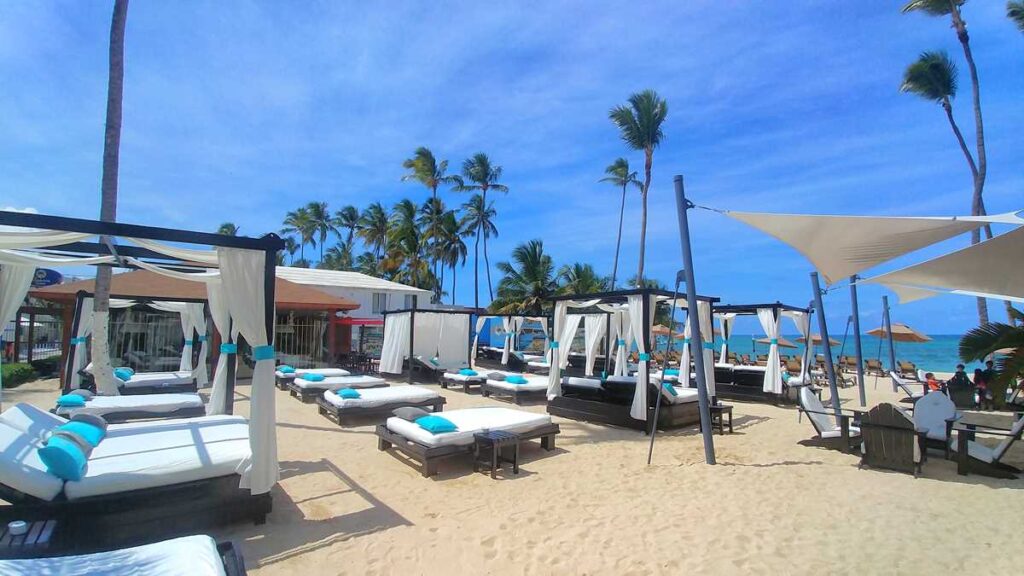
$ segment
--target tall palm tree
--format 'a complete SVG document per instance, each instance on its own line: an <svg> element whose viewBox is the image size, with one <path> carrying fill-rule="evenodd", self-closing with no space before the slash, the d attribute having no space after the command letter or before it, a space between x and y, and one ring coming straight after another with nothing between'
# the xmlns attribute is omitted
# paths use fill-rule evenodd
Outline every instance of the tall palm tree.
<svg viewBox="0 0 1024 576"><path fill-rule="evenodd" d="M297 234L299 237L299 242L300 260L305 261L304 252L304 248L306 244L311 244L315 247L315 240L316 226L314 221L311 216L307 207L302 207L296 210L290 211L286 214L281 231L284 234Z"/></svg>
<svg viewBox="0 0 1024 576"><path fill-rule="evenodd" d="M290 266L294 261L294 256L295 252L299 250L298 244L292 236L284 236L284 242L285 244L284 251L287 252Z"/></svg>
<svg viewBox="0 0 1024 576"><path fill-rule="evenodd" d="M439 258L443 264L451 267L451 304L455 305L456 295L456 274L457 266L464 266L468 250L463 238L470 233L457 218L455 211L448 211L441 216L437 226L439 237ZM443 284L443 267L440 284Z"/></svg>
<svg viewBox="0 0 1024 576"><path fill-rule="evenodd" d="M373 253L368 251L363 253L356 259L355 266L356 270L364 274L372 276L379 276L380 274L378 257Z"/></svg>
<svg viewBox="0 0 1024 576"><path fill-rule="evenodd" d="M371 249L376 260L379 261L387 244L390 216L388 212L380 202L373 202L361 214L356 235L362 240L365 245Z"/></svg>
<svg viewBox="0 0 1024 576"><path fill-rule="evenodd" d="M492 209L491 205L487 204L487 191L492 190L507 193L509 188L500 182L503 172L502 167L493 165L487 155L481 152L464 161L462 168L462 175L456 181L455 190L460 191L479 191L481 198L480 205ZM489 260L487 253L487 239L490 235L484 230L481 222L481 227L478 231L478 238L482 235L484 242L484 253L489 296L493 300L494 296L491 279ZM497 236L496 228L493 235Z"/></svg>
<svg viewBox="0 0 1024 576"><path fill-rule="evenodd" d="M359 226L360 213L355 206L349 205L340 209L335 213L334 224L336 230L346 230L345 243L351 246L355 232Z"/></svg>
<svg viewBox="0 0 1024 576"><path fill-rule="evenodd" d="M504 275L500 280L498 286L498 296L490 305L491 311L501 314L521 314L540 315L548 300L557 290L554 272L554 265L550 256L544 253L542 240L536 239L515 247L512 252L512 262L499 262L496 266Z"/></svg>
<svg viewBox="0 0 1024 576"><path fill-rule="evenodd" d="M973 56L966 24L962 17L961 7L967 0L911 0L903 6L902 11L906 13L918 11L933 16L949 16L963 50L971 82L975 127L977 163L972 169L973 186L972 205L972 215L985 215L986 211L983 198L983 191L987 173L987 158L984 134L984 128L980 98L980 88L977 68ZM984 298L978 298L979 323L988 322L987 304ZM971 244L977 244L980 240L980 231L976 229L971 232ZM985 231L988 238L992 237L991 227L986 226ZM1007 310L1012 307L1007 301Z"/></svg>
<svg viewBox="0 0 1024 576"><path fill-rule="evenodd" d="M101 199L100 220L106 222L116 222L116 213L118 189L119 154L122 120L122 108L124 77L124 45L128 0L115 0L110 31L107 105L101 183ZM98 266L95 283L94 306L94 334L106 335L112 270L110 266ZM95 374L98 383L109 383L114 381L113 371L108 354L100 354L95 357ZM100 347L105 350L109 344L104 337Z"/></svg>
<svg viewBox="0 0 1024 576"><path fill-rule="evenodd" d="M600 292L607 286L607 279L598 275L592 265L577 262L571 265L564 265L558 270L557 279L561 283L559 291L564 294L586 294Z"/></svg>
<svg viewBox="0 0 1024 576"><path fill-rule="evenodd" d="M662 125L667 116L668 109L667 104L655 91L649 89L631 95L628 100L628 105L619 105L609 111L609 118L619 129L622 140L633 150L642 150L645 156L644 179L641 189L641 202L642 206L639 260L637 278L642 279L644 275L647 211L647 203L650 186L654 149L658 147L664 137Z"/></svg>
<svg viewBox="0 0 1024 576"><path fill-rule="evenodd" d="M327 250L326 254L317 267L322 269L337 270L350 270L353 266L353 256L351 247L348 243L342 242Z"/></svg>
<svg viewBox="0 0 1024 576"><path fill-rule="evenodd" d="M443 273L444 262L440 262L440 241L441 235L440 220L447 211L442 199L434 197L426 200L420 208L417 223L424 232L428 255L432 266L432 270L435 276L439 276L439 271ZM434 296L434 302L440 302L442 288L441 283L437 283Z"/></svg>
<svg viewBox="0 0 1024 576"><path fill-rule="evenodd" d="M1010 323L987 323L971 330L962 337L959 344L959 356L965 362L985 360L1000 350L1009 349L1008 353L1003 354L995 360L996 381L990 384L997 407L1001 407L1005 402L1005 392L1008 386L1013 386L1024 371L1024 327L1015 324L1024 322L1024 314L1011 307L1009 311Z"/></svg>
<svg viewBox="0 0 1024 576"><path fill-rule="evenodd" d="M235 224L231 222L223 222L219 227L217 231L218 234L230 236L237 236L239 231L239 227Z"/></svg>
<svg viewBox="0 0 1024 576"><path fill-rule="evenodd" d="M482 194L474 194L463 206L462 226L471 231L475 238L474 245L474 307L479 308L479 252L480 242L483 238L486 244L486 239L491 236L497 237L497 229L493 222L496 214L492 204L485 204Z"/></svg>
<svg viewBox="0 0 1024 576"><path fill-rule="evenodd" d="M403 167L411 172L402 177L402 181L415 181L423 185L431 191L431 200L437 202L437 190L439 186L458 184L457 176L447 174L448 161L442 159L439 163L430 149L421 146L416 149L412 157L407 159L403 163ZM438 223L437 219L430 220L430 233L431 239L438 234L435 229ZM437 275L437 258L432 256L432 262L435 275Z"/></svg>
<svg viewBox="0 0 1024 576"><path fill-rule="evenodd" d="M631 171L627 159L619 157L605 169L606 177L602 178L599 182L607 182L622 188L622 193L615 255L613 263L613 269L609 286L613 290L617 277L617 269L620 251L626 193L627 188L631 186L642 189L641 183L637 178L637 171Z"/></svg>
<svg viewBox="0 0 1024 576"><path fill-rule="evenodd" d="M1012 0L1007 3L1007 17L1013 21L1021 32L1024 32L1024 0Z"/></svg>
<svg viewBox="0 0 1024 576"><path fill-rule="evenodd" d="M309 214L314 232L319 237L320 249L320 260L323 261L324 247L328 234L337 231L334 218L332 218L327 202L321 202L313 201L308 203L306 208Z"/></svg>
<svg viewBox="0 0 1024 576"><path fill-rule="evenodd" d="M407 226L399 225L393 228L386 259L382 262L385 270L390 271L393 280L421 288L433 289L435 281L426 258L426 245L424 241L424 235L414 226Z"/></svg>

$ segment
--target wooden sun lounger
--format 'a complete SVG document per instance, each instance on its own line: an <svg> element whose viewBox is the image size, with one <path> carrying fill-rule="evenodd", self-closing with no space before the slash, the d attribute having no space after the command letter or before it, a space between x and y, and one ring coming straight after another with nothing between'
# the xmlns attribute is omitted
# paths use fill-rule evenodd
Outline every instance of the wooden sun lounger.
<svg viewBox="0 0 1024 576"><path fill-rule="evenodd" d="M450 378L447 373L446 373L441 376L440 384L441 388L446 389L450 386L461 387L464 393L469 394L471 386L482 386L486 381L486 376L480 375L468 378L464 380L458 380Z"/></svg>
<svg viewBox="0 0 1024 576"><path fill-rule="evenodd" d="M326 388L303 388L292 382L287 385L289 391L291 396L298 399L303 403L312 403L316 402L318 397L321 397ZM389 385L386 381L372 386L363 386L360 388L371 388L388 387Z"/></svg>
<svg viewBox="0 0 1024 576"><path fill-rule="evenodd" d="M406 407L415 407L427 409L434 413L441 412L447 400L442 396L419 401L398 401L371 407L353 407L341 408L327 401L322 394L316 398L319 414L341 426L345 424L345 419L365 418L371 416L390 416L395 409Z"/></svg>
<svg viewBox="0 0 1024 576"><path fill-rule="evenodd" d="M153 412L142 410L137 410L113 411L102 414L103 419L109 423L122 423L137 420L148 420L167 419L190 418L204 416L206 415L206 406L194 406L181 408L168 412ZM57 414L57 408L49 409L50 413ZM61 416L68 418L70 416Z"/></svg>
<svg viewBox="0 0 1024 576"><path fill-rule="evenodd" d="M481 395L485 397L508 398L517 405L521 405L524 400L538 400L546 398L547 389L537 390L530 390L508 389L491 385L485 381L481 385Z"/></svg>
<svg viewBox="0 0 1024 576"><path fill-rule="evenodd" d="M422 476L427 477L436 475L438 461L455 456L473 454L474 444L430 447L417 443L389 430L386 425L382 424L376 427L376 434L378 438L378 450L383 451L394 448L420 464ZM550 451L555 449L555 436L560 433L559 424L552 423L524 433L519 433L520 441L525 441L539 438L544 449Z"/></svg>
<svg viewBox="0 0 1024 576"><path fill-rule="evenodd" d="M1024 434L1024 424L1020 424L1024 418L1024 413L1014 413L1015 424L1011 429L975 424L967 424L959 423L954 426L957 431L957 472L961 475L975 473L997 478L1016 479L1021 472L1018 468L1002 462L1002 458L1013 444ZM986 461L973 457L970 453L970 443L975 442L975 434L1003 437L1002 441L992 453L992 461ZM991 450L985 447L986 451Z"/></svg>

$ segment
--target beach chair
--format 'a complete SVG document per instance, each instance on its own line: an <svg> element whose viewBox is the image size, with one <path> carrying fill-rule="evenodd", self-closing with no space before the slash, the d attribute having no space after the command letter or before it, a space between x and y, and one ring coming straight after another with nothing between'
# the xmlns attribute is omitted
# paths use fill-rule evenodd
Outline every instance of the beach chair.
<svg viewBox="0 0 1024 576"><path fill-rule="evenodd" d="M734 365L741 364L740 360L735 352L729 352L727 355L727 363Z"/></svg>
<svg viewBox="0 0 1024 576"><path fill-rule="evenodd" d="M527 382L523 384L509 383L506 378L512 374L492 373L486 374L486 380L481 386L481 395L487 397L508 398L518 405L524 401L532 399L543 400L546 396L548 384L548 375L528 374L520 374Z"/></svg>
<svg viewBox="0 0 1024 576"><path fill-rule="evenodd" d="M954 428L957 432L958 439L957 460L957 470L960 475L975 473L998 478L1015 479L1022 470L1000 461L1015 441L1019 440L1024 432L1024 413L1014 413L1015 423L1008 429L991 426L957 424ZM976 434L981 434L1002 437L1002 441L993 448L976 440Z"/></svg>
<svg viewBox="0 0 1024 576"><path fill-rule="evenodd" d="M914 421L901 409L891 404L883 403L862 414L860 420L860 428L863 444L861 467L866 466L890 469L910 473L917 477L925 457L926 432L917 430Z"/></svg>
<svg viewBox="0 0 1024 576"><path fill-rule="evenodd" d="M854 414L841 412L838 417L838 425L832 420L834 411L827 411L814 391L808 385L800 388L799 395L800 409L801 413L806 414L816 432L816 438L810 442L844 452L849 452L861 444L861 432L854 419Z"/></svg>
<svg viewBox="0 0 1024 576"><path fill-rule="evenodd" d="M228 576L245 576L246 572L242 555L231 542L218 543L206 535L192 535L129 548L85 554L0 560L0 574L79 575L94 573L98 570L109 576L123 576L141 574L159 574L165 576L189 576L218 573ZM29 553L40 553L32 546L22 546L21 549Z"/></svg>
<svg viewBox="0 0 1024 576"><path fill-rule="evenodd" d="M905 361L898 361L897 363L898 371L901 377L912 380L918 380L918 370L916 366L913 362Z"/></svg>
<svg viewBox="0 0 1024 576"><path fill-rule="evenodd" d="M789 359L785 361L785 368L787 372L794 376L799 376L801 372L802 367L800 359Z"/></svg>
<svg viewBox="0 0 1024 576"><path fill-rule="evenodd" d="M903 402L914 403L927 394L927 385L922 383L923 390L920 392L914 392L910 387L910 383L894 372L890 372L889 375L895 387L903 391L907 396L900 401Z"/></svg>
<svg viewBox="0 0 1024 576"><path fill-rule="evenodd" d="M768 355L762 354L757 354L755 365L763 367L767 365Z"/></svg>
<svg viewBox="0 0 1024 576"><path fill-rule="evenodd" d="M361 375L351 375L347 376L338 376L324 377L318 380L309 380L304 376L296 377L287 386L290 395L304 403L314 403L326 390L336 391L344 388L363 389L388 387L389 385L384 379L377 376Z"/></svg>
<svg viewBox="0 0 1024 576"><path fill-rule="evenodd" d="M464 393L469 393L472 386L481 386L486 380L486 376L484 372L479 372L475 374L468 373L464 374L460 371L446 372L441 376L440 386L444 389L448 389L450 386L461 387ZM472 372L476 372L474 369Z"/></svg>
<svg viewBox="0 0 1024 576"><path fill-rule="evenodd" d="M751 365L752 363L750 356L748 354L744 354L741 356L740 363L742 365Z"/></svg>
<svg viewBox="0 0 1024 576"><path fill-rule="evenodd" d="M876 359L866 359L864 362L864 371L866 375L884 376L885 372L880 360Z"/></svg>
<svg viewBox="0 0 1024 576"><path fill-rule="evenodd" d="M852 373L856 373L858 370L857 360L855 356L847 356L844 364L843 365L843 370Z"/></svg>
<svg viewBox="0 0 1024 576"><path fill-rule="evenodd" d="M462 362L447 364L435 357L429 359L420 355L414 355L411 360L412 362L412 368L414 372L426 375L428 382L440 382L443 375L447 372L458 372L460 369L468 367L468 363Z"/></svg>
<svg viewBox="0 0 1024 576"><path fill-rule="evenodd" d="M930 393L918 399L914 406L913 421L917 430L924 432L927 446L943 450L945 458L949 459L951 451L953 426L962 416L957 410L955 404L945 393Z"/></svg>
<svg viewBox="0 0 1024 576"><path fill-rule="evenodd" d="M120 395L168 394L169 393L197 393L197 383L191 371L175 371L173 372L136 372L127 380L114 376ZM81 388L96 390L95 378L92 372L92 362L78 372L82 379Z"/></svg>
<svg viewBox="0 0 1024 576"><path fill-rule="evenodd" d="M396 409L404 407L415 407L436 412L442 412L446 399L432 390L417 386L400 386L358 389L358 398L346 398L331 390L326 390L316 399L319 414L336 423L340 426L344 425L345 419L389 415Z"/></svg>
<svg viewBox="0 0 1024 576"><path fill-rule="evenodd" d="M93 394L86 389L76 392L86 398L84 406L77 407L57 406L49 411L65 418L70 418L77 414L90 414L101 416L109 423L119 423L133 420L148 419L188 418L206 415L206 408L200 396L194 393L103 396Z"/></svg>
<svg viewBox="0 0 1024 576"><path fill-rule="evenodd" d="M296 377L300 377L307 374L319 374L325 377L330 377L345 376L352 375L350 371L340 368L306 368L294 369L294 371L283 371L280 369L286 367L282 365L275 368L275 383L278 388L282 390L287 390L288 386Z"/></svg>

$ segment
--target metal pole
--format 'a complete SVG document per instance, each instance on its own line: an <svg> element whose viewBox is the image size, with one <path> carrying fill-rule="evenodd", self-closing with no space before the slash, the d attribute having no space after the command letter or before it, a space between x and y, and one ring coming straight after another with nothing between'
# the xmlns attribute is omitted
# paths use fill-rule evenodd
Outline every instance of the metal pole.
<svg viewBox="0 0 1024 576"><path fill-rule="evenodd" d="M77 334L81 319L82 309L85 297L83 292L79 291L76 295L74 315L72 321L70 338L67 347L67 353L65 373L65 378L63 384L63 393L70 393L70 385L77 355L77 345L72 345L70 339L77 339Z"/></svg>
<svg viewBox="0 0 1024 576"><path fill-rule="evenodd" d="M665 379L666 375L666 371L669 367L669 358L673 349L673 327L675 323L674 317L680 284L684 277L684 273L681 269L676 275L676 279L670 312L670 321L667 348L662 365L662 379L657 390L657 396L653 422L656 423L652 426L647 463L648 467L652 460L653 450L662 399L662 392L661 388L666 385ZM688 382L688 373L686 376Z"/></svg>
<svg viewBox="0 0 1024 576"><path fill-rule="evenodd" d="M859 399L861 407L866 407L866 394L864 382L862 348L857 288L856 283L858 278L855 274L850 277L850 287L852 314L852 319L856 359L856 374L859 393Z"/></svg>
<svg viewBox="0 0 1024 576"><path fill-rule="evenodd" d="M883 294L882 298L883 306L883 321L888 340L890 363L890 371L898 373L893 338L889 304L887 296Z"/></svg>
<svg viewBox="0 0 1024 576"><path fill-rule="evenodd" d="M225 365L226 373L226 392L224 398L224 403L223 410L226 415L233 415L234 394L236 385L236 380L237 352L228 352L226 355L226 361ZM222 334L221 338L224 343L238 345L232 337L233 327L232 329L233 322L230 318L226 329L226 334Z"/></svg>
<svg viewBox="0 0 1024 576"><path fill-rule="evenodd" d="M699 322L695 282L687 212L693 205L686 199L682 175L675 175L674 182L677 204L677 213L686 286L688 317L692 337L691 342L691 355L694 359L698 385L698 399L705 456L706 462L712 465L716 463L710 416L710 408L702 348L695 343L702 342ZM689 366L681 367L681 374L688 372Z"/></svg>
<svg viewBox="0 0 1024 576"><path fill-rule="evenodd" d="M415 328L414 330L415 322L416 309L418 305L418 295L413 295L413 305L410 311L409 340L408 372L407 377L407 382L413 385L414 351L414 346L415 342L414 338Z"/></svg>
<svg viewBox="0 0 1024 576"><path fill-rule="evenodd" d="M818 315L819 329L821 337L830 389L831 397L831 402L837 419L840 417L841 407L838 394L835 370L831 354L831 348L823 306L822 293L817 272L810 273L816 311Z"/></svg>

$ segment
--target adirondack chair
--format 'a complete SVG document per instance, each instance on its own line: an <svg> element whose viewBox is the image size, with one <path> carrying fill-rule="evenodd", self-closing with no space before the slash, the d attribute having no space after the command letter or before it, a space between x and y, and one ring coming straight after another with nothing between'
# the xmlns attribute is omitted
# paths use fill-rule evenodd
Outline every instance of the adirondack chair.
<svg viewBox="0 0 1024 576"><path fill-rule="evenodd" d="M889 469L911 473L916 477L920 472L922 464L926 457L925 450L926 432L917 430L913 421L903 410L891 404L885 403L876 406L861 416L861 432L863 443L861 466L866 466Z"/></svg>
<svg viewBox="0 0 1024 576"><path fill-rule="evenodd" d="M952 443L952 432L954 424L962 417L953 401L945 394L939 392L926 394L914 404L913 422L918 431L925 431L926 446L942 449L947 460L950 456Z"/></svg>
<svg viewBox="0 0 1024 576"><path fill-rule="evenodd" d="M1015 441L1019 440L1024 432L1024 413L1015 413L1015 424L1008 429L978 425L969 425L957 424L955 428L958 437L957 468L958 474L965 475L969 473L976 473L997 478L1016 479L1021 470L1000 461ZM990 447L975 440L975 434L982 434L1003 437L1002 441L994 447Z"/></svg>
<svg viewBox="0 0 1024 576"><path fill-rule="evenodd" d="M826 410L817 396L810 386L800 387L799 393L800 411L808 416L809 420L816 431L817 438L813 442L828 448L834 449L844 452L849 452L861 444L861 429L853 423L854 415L848 412L840 412L837 425L833 419L834 412Z"/></svg>

